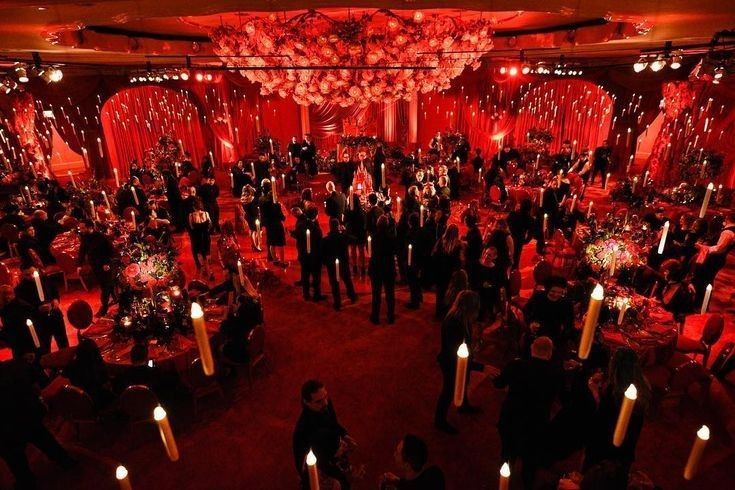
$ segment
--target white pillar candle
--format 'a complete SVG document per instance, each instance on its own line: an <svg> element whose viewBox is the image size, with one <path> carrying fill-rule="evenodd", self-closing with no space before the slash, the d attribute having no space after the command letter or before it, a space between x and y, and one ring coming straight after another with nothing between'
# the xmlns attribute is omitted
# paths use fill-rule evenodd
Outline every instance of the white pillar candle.
<svg viewBox="0 0 735 490"><path fill-rule="evenodd" d="M604 290L601 284L597 284L591 294L590 299L580 340L578 355L579 359L587 359L591 350L595 331L597 325L604 296Z"/></svg>
<svg viewBox="0 0 735 490"><path fill-rule="evenodd" d="M134 185L131 185L130 189L136 206L140 205L140 204L136 189Z"/></svg>
<svg viewBox="0 0 735 490"><path fill-rule="evenodd" d="M307 254L311 254L311 233L309 229L307 229L306 232L306 250Z"/></svg>
<svg viewBox="0 0 735 490"><path fill-rule="evenodd" d="M664 224L662 231L662 233L658 247L658 253L659 255L663 254L670 226L670 222L667 220Z"/></svg>
<svg viewBox="0 0 735 490"><path fill-rule="evenodd" d="M700 314L704 314L707 312L709 303L710 301L713 288L712 284L708 284L706 287L705 293L701 307Z"/></svg>
<svg viewBox="0 0 735 490"><path fill-rule="evenodd" d="M234 179L234 175L231 171L230 174L231 188L235 189L234 188L235 186Z"/></svg>
<svg viewBox="0 0 735 490"><path fill-rule="evenodd" d="M704 218L706 213L713 189L714 189L714 183L709 183L706 190L705 194L699 214L699 218Z"/></svg>
<svg viewBox="0 0 735 490"><path fill-rule="evenodd" d="M174 462L179 459L179 454L177 444L172 431L168 420L166 411L159 405L154 409L153 416L158 426L162 441L170 460Z"/></svg>
<svg viewBox="0 0 735 490"><path fill-rule="evenodd" d="M290 164L293 164L292 156L292 152L289 151L288 153L289 161Z"/></svg>
<svg viewBox="0 0 735 490"><path fill-rule="evenodd" d="M274 154L274 150L273 141L270 137L269 139L269 143L270 153L273 154Z"/></svg>
<svg viewBox="0 0 735 490"><path fill-rule="evenodd" d="M96 220L97 218L94 202L95 201L91 200L89 202L90 207L90 211L91 219Z"/></svg>
<svg viewBox="0 0 735 490"><path fill-rule="evenodd" d="M402 204L401 199L400 197L396 197L396 201L397 205L396 214L399 215L401 214L402 210Z"/></svg>
<svg viewBox="0 0 735 490"><path fill-rule="evenodd" d="M253 178L254 180L256 175L255 170L255 163L253 162L251 162L251 171Z"/></svg>
<svg viewBox="0 0 735 490"><path fill-rule="evenodd" d="M705 159L702 163L702 165L700 171L700 178L704 178L707 164L707 160Z"/></svg>
<svg viewBox="0 0 735 490"><path fill-rule="evenodd" d="M367 238L367 250L369 258L371 255L372 257L372 237L369 235Z"/></svg>
<svg viewBox="0 0 735 490"><path fill-rule="evenodd" d="M273 203L277 203L278 201L277 195L276 182L275 177L271 177L271 183L272 197Z"/></svg>
<svg viewBox="0 0 735 490"><path fill-rule="evenodd" d="M282 173L281 175L282 185L282 189L285 193L286 183L286 178L285 173Z"/></svg>
<svg viewBox="0 0 735 490"><path fill-rule="evenodd" d="M577 201L577 196L578 195L574 194L571 202L570 209L570 213L573 213L575 209Z"/></svg>
<svg viewBox="0 0 735 490"><path fill-rule="evenodd" d="M619 312L617 320L617 325L621 325L624 319L625 314L628 308L629 301L628 298L623 298L619 300L618 305Z"/></svg>
<svg viewBox="0 0 735 490"><path fill-rule="evenodd" d="M543 205L544 189L545 188L541 187L539 189L539 206L541 206Z"/></svg>
<svg viewBox="0 0 735 490"><path fill-rule="evenodd" d="M643 186L645 187L647 183L648 179L649 172L647 169L644 173L642 183Z"/></svg>
<svg viewBox="0 0 735 490"><path fill-rule="evenodd" d="M105 191L103 190L101 193L105 202L106 207L107 209L111 209L110 203L109 202L108 197Z"/></svg>
<svg viewBox="0 0 735 490"><path fill-rule="evenodd" d="M115 474L120 490L132 490L131 484L129 480L129 475L128 471L125 466L119 465L116 469Z"/></svg>
<svg viewBox="0 0 735 490"><path fill-rule="evenodd" d="M340 268L340 263L338 258L335 258L335 274L337 283L339 283L340 279L340 271L339 266Z"/></svg>
<svg viewBox="0 0 735 490"><path fill-rule="evenodd" d="M707 425L703 425L698 431L685 467L684 474L684 478L687 480L691 480L697 472L699 464L708 441L710 437L710 431Z"/></svg>
<svg viewBox="0 0 735 490"><path fill-rule="evenodd" d="M407 265L410 266L412 265L412 244L408 244L407 257Z"/></svg>
<svg viewBox="0 0 735 490"><path fill-rule="evenodd" d="M201 307L196 301L191 304L191 319L197 343L203 370L206 376L210 376L214 374L215 368L205 321L204 317L204 313Z"/></svg>
<svg viewBox="0 0 735 490"><path fill-rule="evenodd" d="M116 189L120 187L119 176L119 172L117 168L113 168L113 172L115 180L116 185Z"/></svg>
<svg viewBox="0 0 735 490"><path fill-rule="evenodd" d="M424 225L424 204L420 205L420 227L423 227Z"/></svg>
<svg viewBox="0 0 735 490"><path fill-rule="evenodd" d="M509 464L506 462L504 462L500 469L499 474L500 474L499 479L499 490L509 490L509 480L511 474Z"/></svg>
<svg viewBox="0 0 735 490"><path fill-rule="evenodd" d="M310 490L320 490L317 463L317 459L312 450L310 449L306 457L305 461L307 466L309 481Z"/></svg>
<svg viewBox="0 0 735 490"><path fill-rule="evenodd" d="M238 259L237 264L239 279L241 286L245 286L245 282L243 268L241 260Z"/></svg>
<svg viewBox="0 0 735 490"><path fill-rule="evenodd" d="M457 359L454 394L454 405L458 407L461 406L465 396L465 384L469 353L467 344L463 342L457 350Z"/></svg>
<svg viewBox="0 0 735 490"><path fill-rule="evenodd" d="M70 177L71 181L72 184L74 188L77 188L77 186L73 175L71 171L68 171L68 176Z"/></svg>
<svg viewBox="0 0 735 490"><path fill-rule="evenodd" d="M385 164L383 163L381 163L381 187L384 188L386 187L386 183Z"/></svg>
<svg viewBox="0 0 735 490"><path fill-rule="evenodd" d="M33 323L30 319L26 319L26 324L28 329L34 345L36 349L40 348L40 343L35 327Z"/></svg>
<svg viewBox="0 0 735 490"><path fill-rule="evenodd" d="M590 201L588 205L588 209L587 212L586 217L588 220L591 216L593 207L593 201Z"/></svg>
<svg viewBox="0 0 735 490"><path fill-rule="evenodd" d="M102 145L101 138L98 137L97 140L98 151L101 158L104 158L103 146Z"/></svg>
<svg viewBox="0 0 735 490"><path fill-rule="evenodd" d="M621 446L625 438L637 397L637 389L632 383L625 391L623 399L616 425L613 437L613 445L617 447Z"/></svg>
<svg viewBox="0 0 735 490"><path fill-rule="evenodd" d="M542 232L545 237L548 233L548 214L544 212L543 219Z"/></svg>
<svg viewBox="0 0 735 490"><path fill-rule="evenodd" d="M136 214L135 212L131 210L130 214L131 218L131 221L133 230L135 230L137 227L136 218Z"/></svg>
<svg viewBox="0 0 735 490"><path fill-rule="evenodd" d="M478 184L480 184L482 179L482 168L478 169Z"/></svg>
<svg viewBox="0 0 735 490"><path fill-rule="evenodd" d="M32 204L32 199L30 191L28 186L24 186L25 194L22 191L21 193L23 197L27 199L27 202L29 205Z"/></svg>
<svg viewBox="0 0 735 490"><path fill-rule="evenodd" d="M44 292L41 281L40 276L38 271L33 271L33 273L32 273L35 283L39 299L42 303L45 302L45 297Z"/></svg>
<svg viewBox="0 0 735 490"><path fill-rule="evenodd" d="M634 194L635 192L638 180L637 176L635 177L633 177L632 184L632 193Z"/></svg>
<svg viewBox="0 0 735 490"><path fill-rule="evenodd" d="M611 176L611 173L607 173L605 177L604 185L603 186L603 190L607 190L608 182Z"/></svg>
<svg viewBox="0 0 735 490"><path fill-rule="evenodd" d="M260 234L261 224L260 225L260 221L257 217L255 221L256 229L256 233L259 234Z"/></svg>

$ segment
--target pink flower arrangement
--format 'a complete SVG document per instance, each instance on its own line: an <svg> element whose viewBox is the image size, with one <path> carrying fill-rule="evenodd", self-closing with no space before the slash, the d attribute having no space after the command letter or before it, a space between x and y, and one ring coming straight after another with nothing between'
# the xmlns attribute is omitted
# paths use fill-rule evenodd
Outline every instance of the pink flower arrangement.
<svg viewBox="0 0 735 490"><path fill-rule="evenodd" d="M613 238L607 238L605 239L599 239L587 245L585 252L586 261L595 272L600 272L609 268L614 255L617 270L636 267L644 263L644 260L641 248L635 243L629 240L624 240Z"/></svg>
<svg viewBox="0 0 735 490"><path fill-rule="evenodd" d="M461 74L466 65L478 69L480 57L493 47L491 36L495 19L466 20L447 16L415 16L406 20L384 9L357 19L335 20L319 12L311 11L285 20L277 16L259 17L253 16L244 20L241 27L222 25L210 31L215 53L229 66L243 68L240 74L261 86L261 95L277 93L282 97L290 95L301 105L332 103L345 107L355 104L366 106L375 101L387 102L412 99L417 92L425 93L449 88L451 80ZM338 69L337 66L363 66L369 68L360 70ZM327 69L289 69L289 67L323 66ZM248 68L281 67L273 70L248 70ZM419 69L399 69L406 66L428 67Z"/></svg>

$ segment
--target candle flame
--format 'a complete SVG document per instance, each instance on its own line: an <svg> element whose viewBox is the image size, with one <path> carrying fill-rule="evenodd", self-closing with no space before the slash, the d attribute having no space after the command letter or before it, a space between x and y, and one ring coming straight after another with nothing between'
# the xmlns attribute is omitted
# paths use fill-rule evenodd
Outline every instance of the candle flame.
<svg viewBox="0 0 735 490"><path fill-rule="evenodd" d="M159 405L159 406L155 407L153 412L154 420L158 422L163 420L168 416L164 408Z"/></svg>
<svg viewBox="0 0 735 490"><path fill-rule="evenodd" d="M115 474L117 480L124 480L128 475L128 471L124 466L120 465L116 468Z"/></svg>
<svg viewBox="0 0 735 490"><path fill-rule="evenodd" d="M193 319L197 319L203 317L204 314L202 309L200 305L196 302L192 302L191 307L191 318Z"/></svg>
<svg viewBox="0 0 735 490"><path fill-rule="evenodd" d="M697 432L697 437L703 440L709 440L710 436L710 430L707 425L703 425Z"/></svg>
<svg viewBox="0 0 735 490"><path fill-rule="evenodd" d="M711 292L713 288L712 284L708 284L706 288L706 290Z"/></svg>
<svg viewBox="0 0 735 490"><path fill-rule="evenodd" d="M594 289L591 295L591 299L600 301L604 299L604 289L602 285L601 284L597 284Z"/></svg>
<svg viewBox="0 0 735 490"><path fill-rule="evenodd" d="M34 270L32 274L34 278L38 278L39 276L39 272L35 270Z"/></svg>
<svg viewBox="0 0 735 490"><path fill-rule="evenodd" d="M26 325L29 327L33 326L33 322L29 319L26 320Z"/></svg>
<svg viewBox="0 0 735 490"><path fill-rule="evenodd" d="M312 450L310 450L307 455L306 458L306 463L308 466L312 466L316 465L317 461L317 459Z"/></svg>
<svg viewBox="0 0 735 490"><path fill-rule="evenodd" d="M500 469L500 474L501 476L506 478L510 477L511 471L510 473L510 468L507 462L504 462Z"/></svg>
<svg viewBox="0 0 735 490"><path fill-rule="evenodd" d="M625 397L631 400L636 400L637 398L637 390L636 388L632 383L626 390L624 394Z"/></svg>
<svg viewBox="0 0 735 490"><path fill-rule="evenodd" d="M712 190L714 189L714 185L711 181L707 187L707 189L711 191Z"/></svg>
<svg viewBox="0 0 735 490"><path fill-rule="evenodd" d="M461 358L467 358L469 357L469 353L468 349L467 344L463 342L460 346L457 351L457 356Z"/></svg>

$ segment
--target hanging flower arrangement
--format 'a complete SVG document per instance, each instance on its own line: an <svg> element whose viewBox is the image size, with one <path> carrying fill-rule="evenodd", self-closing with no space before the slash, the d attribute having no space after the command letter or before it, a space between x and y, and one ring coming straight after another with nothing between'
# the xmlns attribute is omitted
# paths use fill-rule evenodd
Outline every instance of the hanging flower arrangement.
<svg viewBox="0 0 735 490"><path fill-rule="evenodd" d="M456 17L438 16L427 17L418 11L409 20L384 9L355 18L335 19L316 11L312 10L286 20L273 14L267 17L251 16L243 19L241 27L222 25L209 32L215 51L227 66L244 68L240 73L251 81L261 84L261 95L278 94L282 97L292 96L297 103L303 105L331 103L346 107L356 104L366 106L374 101L389 102L400 100L412 100L415 94L448 89L452 79L460 75L466 66L479 67L481 57L492 48L492 33L493 19L464 20Z"/></svg>

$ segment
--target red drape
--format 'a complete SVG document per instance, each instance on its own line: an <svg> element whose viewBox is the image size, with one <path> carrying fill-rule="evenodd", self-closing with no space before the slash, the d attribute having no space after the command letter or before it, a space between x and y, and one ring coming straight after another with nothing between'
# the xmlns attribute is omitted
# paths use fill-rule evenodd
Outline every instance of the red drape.
<svg viewBox="0 0 735 490"><path fill-rule="evenodd" d="M108 157L111 165L120 169L122 175L127 175L130 161L134 159L142 161L147 150L156 146L159 138L165 133L180 141L183 149L190 152L194 162L198 163L207 151L200 121L200 111L184 90L177 91L159 86L140 86L120 91L105 103L101 114L102 126L106 137Z"/></svg>
<svg viewBox="0 0 735 490"><path fill-rule="evenodd" d="M291 97L282 98L276 95L260 98L260 112L262 116L263 128L263 132L270 135L275 141L277 139L280 143L280 149L282 153L287 151L286 149L293 136L296 136L298 141L301 141L301 131L299 117L299 107Z"/></svg>
<svg viewBox="0 0 735 490"><path fill-rule="evenodd" d="M378 107L373 104L367 107L360 107L356 105L344 108L330 104L324 104L319 106L310 106L309 117L311 132L318 149L327 153L333 149L335 150L342 134L374 136L378 134L377 119Z"/></svg>

